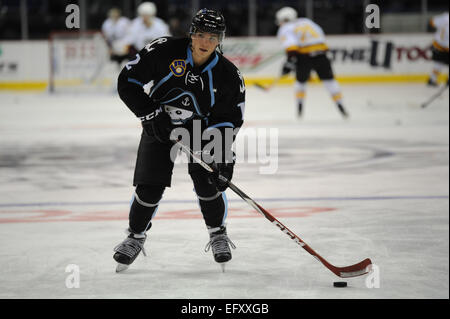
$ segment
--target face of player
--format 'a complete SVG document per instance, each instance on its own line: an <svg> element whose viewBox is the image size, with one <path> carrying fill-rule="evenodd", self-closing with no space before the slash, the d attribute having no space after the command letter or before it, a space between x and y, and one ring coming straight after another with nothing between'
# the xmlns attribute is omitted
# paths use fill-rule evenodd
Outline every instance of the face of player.
<svg viewBox="0 0 450 319"><path fill-rule="evenodd" d="M121 14L120 11L112 9L113 10L110 10L109 14L109 18L110 18L115 21L117 21L120 17Z"/></svg>
<svg viewBox="0 0 450 319"><path fill-rule="evenodd" d="M192 41L192 47L194 63L200 65L204 63L211 55L219 44L219 35L211 33L203 32L197 32L191 35Z"/></svg>
<svg viewBox="0 0 450 319"><path fill-rule="evenodd" d="M150 26L152 25L153 20L153 16L151 15L141 15L143 21L145 25L149 27Z"/></svg>

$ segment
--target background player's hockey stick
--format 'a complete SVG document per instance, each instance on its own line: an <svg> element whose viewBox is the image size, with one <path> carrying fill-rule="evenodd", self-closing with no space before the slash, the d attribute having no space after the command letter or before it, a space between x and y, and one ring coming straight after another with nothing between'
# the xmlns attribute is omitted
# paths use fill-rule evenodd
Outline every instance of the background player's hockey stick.
<svg viewBox="0 0 450 319"><path fill-rule="evenodd" d="M292 240L303 248L336 275L342 278L356 277L368 273L371 269L372 261L368 258L354 265L342 267L337 267L331 264L318 254L301 239L296 235L282 223L253 200L230 181L219 174L219 178L223 181L228 184L229 188L232 190L258 212L276 226ZM178 140L174 141L174 143L180 146L183 151L189 156L191 157L205 169L212 173L216 171L213 168L204 162L192 152L193 151Z"/></svg>
<svg viewBox="0 0 450 319"><path fill-rule="evenodd" d="M447 89L449 85L448 81L447 80L447 84L439 89L439 91L438 91L425 102L420 106L423 108L425 108L426 107L443 94L443 92Z"/></svg>
<svg viewBox="0 0 450 319"><path fill-rule="evenodd" d="M268 91L276 85L280 80L290 74L287 74L279 76L268 85L264 85L260 83L256 82L254 84L256 87L265 91Z"/></svg>

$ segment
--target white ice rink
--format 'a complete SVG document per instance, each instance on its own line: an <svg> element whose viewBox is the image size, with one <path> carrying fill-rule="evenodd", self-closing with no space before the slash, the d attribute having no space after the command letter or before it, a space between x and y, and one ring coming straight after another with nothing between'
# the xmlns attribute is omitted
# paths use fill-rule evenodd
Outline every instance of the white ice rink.
<svg viewBox="0 0 450 319"><path fill-rule="evenodd" d="M229 190L228 234L237 247L224 274L213 260L211 252L203 252L208 236L185 164L176 165L171 189L166 191L146 243L148 258L140 255L128 271L116 275L112 249L125 238L129 205L133 190L132 177L140 130L138 122L116 95L96 95L0 94L0 298L287 298L449 298L449 112L448 91L425 110L419 105L436 91L421 84L342 85L350 119L343 120L323 87L317 84L308 88L303 120L296 119L293 87L278 87L267 93L252 87L247 88L246 121L245 130L279 128L276 174L259 174L268 163L237 163L233 182L280 220L328 261L337 266L349 265L370 257L379 270L379 277L369 282L365 276L348 279L348 288L333 288L332 281L342 281ZM66 278L74 273L64 271L72 263L80 268L80 288L66 288ZM367 283L376 284L379 278L379 288L368 288Z"/></svg>

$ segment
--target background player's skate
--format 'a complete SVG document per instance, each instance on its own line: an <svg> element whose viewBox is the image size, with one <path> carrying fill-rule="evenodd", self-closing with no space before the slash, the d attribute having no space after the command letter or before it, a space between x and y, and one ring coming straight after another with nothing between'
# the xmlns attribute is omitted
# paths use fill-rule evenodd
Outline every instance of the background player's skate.
<svg viewBox="0 0 450 319"><path fill-rule="evenodd" d="M446 85L442 86L438 91L431 96L428 100L421 104L421 107L424 108L431 104L434 101L438 98L446 91L449 86L449 82L448 79Z"/></svg>

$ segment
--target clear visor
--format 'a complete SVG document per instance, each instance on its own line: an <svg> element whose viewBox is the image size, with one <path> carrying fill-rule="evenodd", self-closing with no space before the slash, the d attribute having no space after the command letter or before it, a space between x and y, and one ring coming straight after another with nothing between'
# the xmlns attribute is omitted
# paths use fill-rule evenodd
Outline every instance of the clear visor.
<svg viewBox="0 0 450 319"><path fill-rule="evenodd" d="M209 40L212 43L217 42L215 43L220 43L224 40L225 34L224 32L219 32L219 33L201 29L200 28L192 27L190 31L190 33L191 37L196 38L205 38Z"/></svg>

